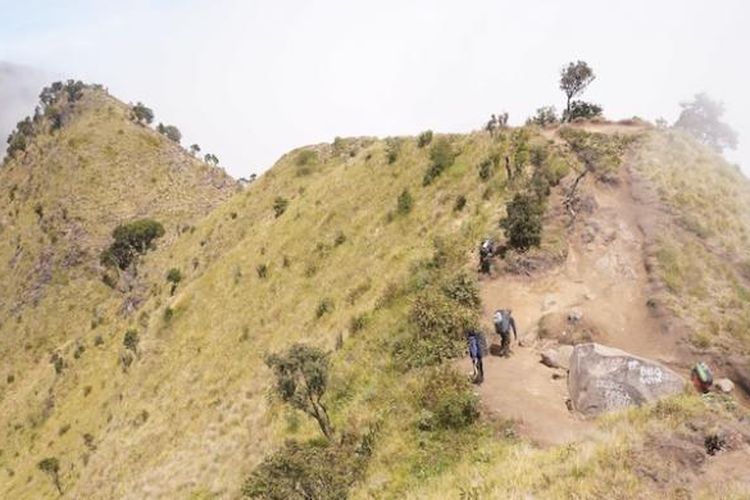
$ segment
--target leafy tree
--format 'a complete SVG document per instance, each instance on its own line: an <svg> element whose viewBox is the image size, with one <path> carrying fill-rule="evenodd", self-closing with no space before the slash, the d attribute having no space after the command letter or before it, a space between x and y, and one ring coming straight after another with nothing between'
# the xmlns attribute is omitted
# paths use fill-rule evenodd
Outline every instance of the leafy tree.
<svg viewBox="0 0 750 500"><path fill-rule="evenodd" d="M580 95L595 78L593 71L586 62L580 60L576 62L571 62L561 70L561 76L559 84L561 89L565 94L567 98L566 109L566 116L570 117L571 107L571 101L573 97Z"/></svg>
<svg viewBox="0 0 750 500"><path fill-rule="evenodd" d="M139 124L140 123L151 124L153 120L154 116L153 111L142 103L138 102L137 104L132 107L133 116Z"/></svg>
<svg viewBox="0 0 750 500"><path fill-rule="evenodd" d="M201 150L200 146L197 144L192 144L189 148L190 153L194 156L196 156Z"/></svg>
<svg viewBox="0 0 750 500"><path fill-rule="evenodd" d="M541 127L545 127L556 124L558 120L557 114L554 106L544 106L536 110L536 114L527 120L527 124L537 125Z"/></svg>
<svg viewBox="0 0 750 500"><path fill-rule="evenodd" d="M37 464L38 469L48 475L52 481L58 492L61 496L63 493L62 488L60 483L59 472L60 467L58 459L54 457L50 457L42 460Z"/></svg>
<svg viewBox="0 0 750 500"><path fill-rule="evenodd" d="M154 247L154 240L164 235L165 231L161 223L151 219L141 219L124 225L120 225L114 230L112 234L114 241L101 255L101 262L106 265L115 265L124 270L133 262L138 255L142 255Z"/></svg>
<svg viewBox="0 0 750 500"><path fill-rule="evenodd" d="M573 121L579 118L586 119L596 118L602 115L602 107L596 104L580 100L577 100L570 102L569 107L563 114L562 120L569 122Z"/></svg>
<svg viewBox="0 0 750 500"><path fill-rule="evenodd" d="M181 140L181 133L178 128L172 125L166 125L166 126L161 123L159 123L157 127L157 132L165 136L169 139L179 144Z"/></svg>
<svg viewBox="0 0 750 500"><path fill-rule="evenodd" d="M282 400L293 407L306 413L315 419L325 437L330 440L333 436L333 429L326 409L321 400L326 391L328 379L328 359L326 354L318 348L303 344L297 343L281 354L274 354L267 357L265 361L267 366L273 370L276 378L275 390Z"/></svg>
<svg viewBox="0 0 750 500"><path fill-rule="evenodd" d="M719 152L726 148L735 149L738 143L737 134L729 125L720 120L725 110L722 102L712 100L706 93L699 93L690 101L679 103L683 110L673 127L685 130L700 141Z"/></svg>
<svg viewBox="0 0 750 500"><path fill-rule="evenodd" d="M207 153L204 157L204 160L206 163L215 167L219 165L219 160L217 156L211 153Z"/></svg>
<svg viewBox="0 0 750 500"><path fill-rule="evenodd" d="M504 230L509 242L512 247L521 251L525 251L534 246L538 246L541 242L543 209L543 205L537 197L533 195L519 193L514 196L513 200L506 205L507 215L501 220L500 225Z"/></svg>

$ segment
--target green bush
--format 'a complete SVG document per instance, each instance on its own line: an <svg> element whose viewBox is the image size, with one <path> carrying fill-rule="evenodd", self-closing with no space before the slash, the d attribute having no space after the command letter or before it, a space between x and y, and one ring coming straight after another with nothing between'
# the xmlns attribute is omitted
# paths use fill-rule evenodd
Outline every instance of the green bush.
<svg viewBox="0 0 750 500"><path fill-rule="evenodd" d="M125 269L135 260L138 255L143 255L150 249L154 249L154 240L164 235L165 231L162 225L158 222L151 219L142 219L127 224L118 226L112 233L114 241L101 255L101 262L106 265L115 265L121 269Z"/></svg>
<svg viewBox="0 0 750 500"><path fill-rule="evenodd" d="M445 170L453 164L458 153L454 149L449 139L443 137L436 141L430 149L430 155L431 163L424 175L423 180L423 185L426 186L432 183L434 179L438 177Z"/></svg>
<svg viewBox="0 0 750 500"><path fill-rule="evenodd" d="M485 182L489 180L494 174L496 169L500 162L501 157L499 153L495 153L481 161L478 167L479 175L480 179Z"/></svg>
<svg viewBox="0 0 750 500"><path fill-rule="evenodd" d="M172 141L179 144L181 140L181 133L177 127L172 125L166 125L166 126L161 123L159 123L156 128L157 132L165 136Z"/></svg>
<svg viewBox="0 0 750 500"><path fill-rule="evenodd" d="M274 214L276 218L280 217L286 210L289 204L288 200L282 197L276 197L274 201L273 206Z"/></svg>
<svg viewBox="0 0 750 500"><path fill-rule="evenodd" d="M566 110L563 114L563 121L570 122L577 119L590 119L602 116L602 107L598 105L580 100L575 101L571 101L570 106L570 111Z"/></svg>
<svg viewBox="0 0 750 500"><path fill-rule="evenodd" d="M361 478L370 456L369 446L365 446L364 439L348 438L339 443L333 443L321 440L315 440L304 443L288 441L278 450L266 458L253 471L242 487L242 493L244 497L274 500L343 499L348 497L348 491L355 482Z"/></svg>
<svg viewBox="0 0 750 500"><path fill-rule="evenodd" d="M477 282L475 275L470 275L464 271L460 271L444 283L442 287L443 292L448 298L465 307L477 309L482 305Z"/></svg>
<svg viewBox="0 0 750 500"><path fill-rule="evenodd" d="M267 278L268 272L268 268L267 264L263 263L256 266L256 271L258 278L263 279Z"/></svg>
<svg viewBox="0 0 750 500"><path fill-rule="evenodd" d="M454 211L459 212L463 210L465 208L467 201L466 197L463 195L459 195L456 199L456 200L453 207Z"/></svg>
<svg viewBox="0 0 750 500"><path fill-rule="evenodd" d="M423 148L430 144L433 138L433 133L430 129L419 134L417 142L419 148Z"/></svg>
<svg viewBox="0 0 750 500"><path fill-rule="evenodd" d="M413 199L408 189L404 189L398 198L397 203L397 213L401 215L405 215L412 211L413 205Z"/></svg>
<svg viewBox="0 0 750 500"><path fill-rule="evenodd" d="M183 276L179 269L175 268L172 268L168 271L166 279L171 285L170 295L174 295L177 285L183 280Z"/></svg>
<svg viewBox="0 0 750 500"><path fill-rule="evenodd" d="M421 419L420 426L426 430L449 429L453 430L463 428L475 422L479 415L479 404L477 396L473 392L468 379L455 371L451 366L439 366L429 372L425 377L425 382L420 395L420 402L427 415Z"/></svg>
<svg viewBox="0 0 750 500"><path fill-rule="evenodd" d="M138 102L137 104L132 107L132 115L135 120L139 123L143 123L148 124L152 123L154 116L153 111L142 103Z"/></svg>
<svg viewBox="0 0 750 500"><path fill-rule="evenodd" d="M332 312L334 308L334 303L332 299L326 297L320 300L316 309L316 318L320 318L327 313Z"/></svg>
<svg viewBox="0 0 750 500"><path fill-rule="evenodd" d="M510 246L518 250L525 251L531 247L540 245L542 232L543 205L536 196L532 195L519 193L514 196L513 200L506 205L507 216L501 220L500 225L505 231L505 234L509 241Z"/></svg>
<svg viewBox="0 0 750 500"><path fill-rule="evenodd" d="M538 108L535 115L527 120L527 125L536 125L542 127L546 127L552 125L557 124L559 120L558 119L555 108L554 106L547 106Z"/></svg>
<svg viewBox="0 0 750 500"><path fill-rule="evenodd" d="M63 492L60 481L59 474L60 467L58 459L54 457L50 457L42 460L37 464L37 468L49 476L59 494L62 496Z"/></svg>
<svg viewBox="0 0 750 500"><path fill-rule="evenodd" d="M401 140L394 138L386 138L386 156L388 164L392 164L396 162L400 153L401 145Z"/></svg>
<svg viewBox="0 0 750 500"><path fill-rule="evenodd" d="M370 316L365 313L352 317L350 321L350 325L349 329L352 334L362 331L366 328L370 320Z"/></svg>

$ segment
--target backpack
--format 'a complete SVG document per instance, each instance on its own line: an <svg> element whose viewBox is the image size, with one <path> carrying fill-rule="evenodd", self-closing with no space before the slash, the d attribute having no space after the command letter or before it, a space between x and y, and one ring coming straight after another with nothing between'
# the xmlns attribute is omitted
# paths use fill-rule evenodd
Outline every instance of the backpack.
<svg viewBox="0 0 750 500"><path fill-rule="evenodd" d="M711 372L707 365L703 362L698 362L695 366L693 370L696 375L701 382L709 386L713 384L713 377Z"/></svg>
<svg viewBox="0 0 750 500"><path fill-rule="evenodd" d="M494 316L494 322L497 332L508 332L510 329L510 315L506 311L502 310L497 310Z"/></svg>
<svg viewBox="0 0 750 500"><path fill-rule="evenodd" d="M481 347L479 337L475 334L470 335L468 340L469 346L469 354L472 359L476 359L481 357Z"/></svg>

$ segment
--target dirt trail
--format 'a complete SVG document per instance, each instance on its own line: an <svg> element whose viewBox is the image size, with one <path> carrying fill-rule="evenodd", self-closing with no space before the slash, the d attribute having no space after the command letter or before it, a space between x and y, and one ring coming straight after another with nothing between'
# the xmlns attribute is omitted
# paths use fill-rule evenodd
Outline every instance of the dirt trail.
<svg viewBox="0 0 750 500"><path fill-rule="evenodd" d="M538 320L548 313L564 317L573 309L581 312L586 323L595 326L595 341L669 364L679 361L679 346L675 335L664 331L647 306L649 283L644 263L644 241L640 208L632 197L628 174L624 173L625 180L617 186L597 186L590 178L581 186L585 192L594 196L598 207L592 214L581 218L569 238L569 253L566 262L558 269L539 277L513 277L505 275L497 278L483 280L480 284L485 328L491 332L491 315L498 308L512 308L524 346L514 346L514 354L509 358L489 357L485 359L485 382L477 389L487 410L518 421L520 428L529 438L541 444L558 444L582 438L594 432L593 425L573 416L564 404L567 397L566 378L553 379L554 371L539 363L539 354L549 342L537 339ZM492 343L500 341L493 332ZM468 361L461 367L468 370Z"/></svg>

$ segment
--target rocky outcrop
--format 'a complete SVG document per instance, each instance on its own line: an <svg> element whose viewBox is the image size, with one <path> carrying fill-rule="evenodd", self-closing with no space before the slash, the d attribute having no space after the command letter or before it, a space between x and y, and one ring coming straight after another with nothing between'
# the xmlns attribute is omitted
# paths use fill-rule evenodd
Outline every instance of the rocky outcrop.
<svg viewBox="0 0 750 500"><path fill-rule="evenodd" d="M571 401L574 409L586 416L593 416L634 405L640 405L663 397L680 393L684 389L685 381L681 376L656 362L635 356L620 350L593 343L575 345L570 361L568 384Z"/></svg>

